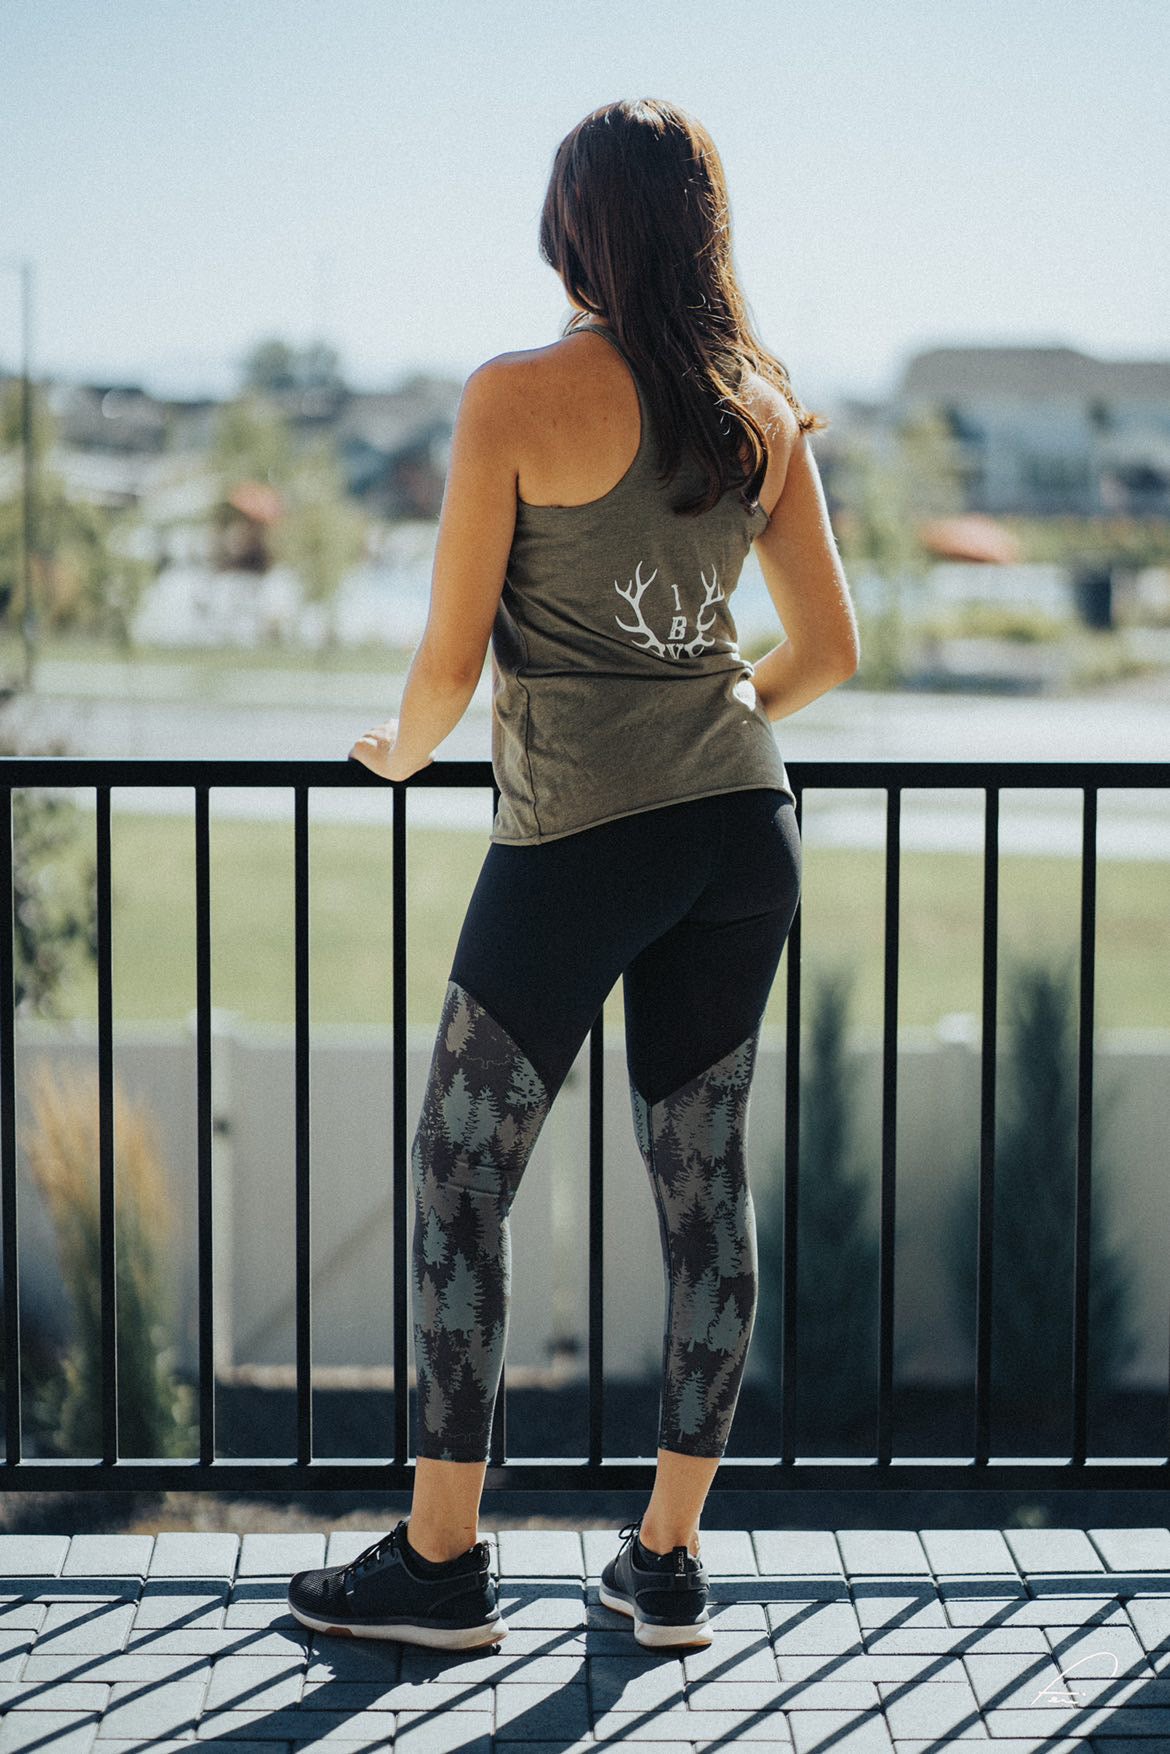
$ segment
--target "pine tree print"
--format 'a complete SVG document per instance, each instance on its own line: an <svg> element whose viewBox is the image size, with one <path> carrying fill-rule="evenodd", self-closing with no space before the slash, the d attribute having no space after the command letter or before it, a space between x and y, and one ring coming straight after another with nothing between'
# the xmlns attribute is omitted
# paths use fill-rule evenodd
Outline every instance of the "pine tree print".
<svg viewBox="0 0 1170 1754"><path fill-rule="evenodd" d="M424 1257L428 1265L435 1266L442 1264L447 1254L447 1247L444 1230L433 1207L428 1213L424 1229L423 1250Z"/></svg>
<svg viewBox="0 0 1170 1754"><path fill-rule="evenodd" d="M468 1084L461 1068L454 1073L449 1087L440 1104L443 1127L447 1137L453 1144L461 1144L465 1141L468 1124L472 1109L472 1099Z"/></svg>
<svg viewBox="0 0 1170 1754"><path fill-rule="evenodd" d="M479 1149L491 1140L496 1130L499 1114L489 1090L483 1089L475 1102L466 1142L471 1149Z"/></svg>
<svg viewBox="0 0 1170 1754"><path fill-rule="evenodd" d="M475 1219L477 1228L476 1243L479 1255L491 1259L499 1256L501 1249L501 1231L504 1214L496 1203L487 1199L479 1199L475 1205Z"/></svg>
<svg viewBox="0 0 1170 1754"><path fill-rule="evenodd" d="M715 1222L714 1235L717 1253L716 1269L721 1280L725 1280L738 1276L742 1270L742 1250L736 1228L725 1213L720 1213Z"/></svg>
<svg viewBox="0 0 1170 1754"><path fill-rule="evenodd" d="M688 1350L692 1350L696 1344L707 1344L708 1333L718 1313L717 1299L718 1291L717 1276L714 1269L707 1269L694 1288L691 1311L690 1333L688 1339Z"/></svg>
<svg viewBox="0 0 1170 1754"><path fill-rule="evenodd" d="M757 1259L753 1209L747 1184L745 1143L748 1103L758 1030L705 1071L654 1104L647 1104L630 1077L630 1092L635 1131L655 1196L667 1278L667 1331L660 1442L688 1453L723 1454L735 1408L755 1310Z"/></svg>
<svg viewBox="0 0 1170 1754"><path fill-rule="evenodd" d="M650 1150L650 1133L648 1105L634 1083L630 1079L629 1086L635 1134L638 1147L644 1158L648 1158Z"/></svg>
<svg viewBox="0 0 1170 1754"><path fill-rule="evenodd" d="M529 1109L540 1106L546 1099L547 1095L544 1084L535 1070L526 1059L521 1059L514 1067L506 1101L525 1109Z"/></svg>
<svg viewBox="0 0 1170 1754"><path fill-rule="evenodd" d="M694 1284L687 1274L685 1266L680 1266L674 1277L673 1296L673 1308L671 1314L671 1327L673 1336L689 1335L693 1330ZM667 1283L669 1293L669 1279Z"/></svg>
<svg viewBox="0 0 1170 1754"><path fill-rule="evenodd" d="M428 1209L433 1211L442 1225L450 1226L457 1216L463 1191L458 1178L466 1168L466 1154L458 1153L453 1161L451 1178L445 1181L431 1180L427 1188Z"/></svg>
<svg viewBox="0 0 1170 1754"><path fill-rule="evenodd" d="M444 1330L472 1331L476 1325L476 1305L478 1294L476 1274L460 1250L456 1251L454 1258L452 1275L442 1294L440 1322Z"/></svg>
<svg viewBox="0 0 1170 1754"><path fill-rule="evenodd" d="M430 1273L423 1273L421 1286L416 1284L416 1327L424 1334L434 1333L439 1323L440 1315L440 1297L435 1281Z"/></svg>
<svg viewBox="0 0 1170 1754"><path fill-rule="evenodd" d="M725 1154L733 1132L733 1102L730 1095L725 1095L712 1105L710 1115L709 1139L711 1156L714 1161L721 1162Z"/></svg>
<svg viewBox="0 0 1170 1754"><path fill-rule="evenodd" d="M710 1327L707 1343L711 1349L723 1352L732 1352L741 1345L744 1335L744 1324L740 1318L735 1298L729 1295L724 1302L717 1319Z"/></svg>
<svg viewBox="0 0 1170 1754"><path fill-rule="evenodd" d="M680 1164L691 1171L708 1166L712 1158L710 1116L705 1090L700 1086L677 1100L671 1111L671 1127Z"/></svg>
<svg viewBox="0 0 1170 1754"><path fill-rule="evenodd" d="M449 983L443 1015L448 1018L444 1041L447 1052L453 1055L461 1054L472 1034L473 1022L468 998L455 983Z"/></svg>
<svg viewBox="0 0 1170 1754"><path fill-rule="evenodd" d="M746 1090L750 1084L759 1037L757 1032L748 1038L729 1056L721 1064L721 1073L724 1081L729 1088L737 1090Z"/></svg>
<svg viewBox="0 0 1170 1754"><path fill-rule="evenodd" d="M478 1460L487 1454L494 1393L503 1361L511 1283L511 1250L508 1214L551 1101L546 1088L514 1039L454 980L449 985L411 1156L415 1196L413 1249L414 1333L421 1410L427 1435L419 1453L454 1460Z"/></svg>
<svg viewBox="0 0 1170 1754"><path fill-rule="evenodd" d="M677 1400L676 1419L678 1429L684 1436L694 1436L701 1427L705 1413L702 1372L694 1371L687 1376L680 1389Z"/></svg>
<svg viewBox="0 0 1170 1754"><path fill-rule="evenodd" d="M472 1331L468 1342L467 1363L482 1394L486 1394L490 1388L494 1388L498 1377L498 1357L502 1351L501 1343L503 1338L499 1323L495 1324L489 1334L482 1326Z"/></svg>
<svg viewBox="0 0 1170 1754"><path fill-rule="evenodd" d="M728 1167L721 1164L710 1174L705 1190L705 1203L708 1213L714 1215L733 1206L733 1195Z"/></svg>
<svg viewBox="0 0 1170 1754"><path fill-rule="evenodd" d="M446 1397L436 1381L432 1379L427 1382L424 1404L424 1421L428 1430L433 1433L441 1432L448 1415L448 1405Z"/></svg>

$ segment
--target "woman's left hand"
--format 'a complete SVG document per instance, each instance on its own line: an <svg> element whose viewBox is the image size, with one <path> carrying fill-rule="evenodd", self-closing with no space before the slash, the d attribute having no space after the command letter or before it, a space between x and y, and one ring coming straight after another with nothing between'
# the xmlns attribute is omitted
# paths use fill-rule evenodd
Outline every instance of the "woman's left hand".
<svg viewBox="0 0 1170 1754"><path fill-rule="evenodd" d="M410 773L419 770L414 767L408 772L402 770L401 762L395 763L395 746L398 728L398 719L391 719L375 727L358 739L349 752L351 758L359 761L377 776L390 781L402 781L410 777ZM420 765L429 765L432 758Z"/></svg>

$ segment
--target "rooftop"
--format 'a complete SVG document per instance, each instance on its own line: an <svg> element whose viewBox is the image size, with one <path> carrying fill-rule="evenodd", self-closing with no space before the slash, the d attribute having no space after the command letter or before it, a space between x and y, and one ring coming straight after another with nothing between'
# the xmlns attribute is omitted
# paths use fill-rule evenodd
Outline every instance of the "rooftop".
<svg viewBox="0 0 1170 1754"><path fill-rule="evenodd" d="M923 349L913 353L905 367L898 393L902 399L930 401L968 395L982 400L1005 395L1011 400L1098 396L1154 402L1170 393L1170 361L1163 358L1134 359L1100 358L1066 346L1023 345L951 346Z"/></svg>
<svg viewBox="0 0 1170 1754"><path fill-rule="evenodd" d="M0 1535L0 1753L33 1748L68 1754L178 1750L208 1739L239 1754L380 1749L566 1754L604 1742L653 1743L656 1754L737 1746L841 1754L938 1754L954 1748L993 1747L997 1754L1132 1754L1170 1747L1170 1528L1002 1528L998 1529L712 1529L700 1537L712 1585L713 1645L688 1652L650 1654L635 1644L629 1622L598 1604L597 1576L617 1545L617 1530L503 1530L490 1535L510 1632L499 1648L466 1655L308 1634L284 1610L291 1571L346 1561L384 1532Z"/></svg>

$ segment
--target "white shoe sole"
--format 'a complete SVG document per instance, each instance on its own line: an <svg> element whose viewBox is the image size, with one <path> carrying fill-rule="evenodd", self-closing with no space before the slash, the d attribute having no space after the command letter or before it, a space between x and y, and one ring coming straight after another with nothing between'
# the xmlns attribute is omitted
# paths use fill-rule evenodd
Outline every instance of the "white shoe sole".
<svg viewBox="0 0 1170 1754"><path fill-rule="evenodd" d="M499 1642L507 1635L509 1628L503 1619L464 1628L431 1627L411 1622L364 1625L334 1622L313 1616L297 1607L290 1600L288 1609L300 1623L311 1629L340 1636L409 1643L433 1648L454 1649L471 1649Z"/></svg>
<svg viewBox="0 0 1170 1754"><path fill-rule="evenodd" d="M603 1583L599 1583L599 1598L602 1604L635 1620L634 1635L639 1643L652 1649L674 1646L710 1646L714 1639L709 1628L709 1613L704 1607L702 1619L689 1625L667 1624L644 1621L625 1599L612 1594Z"/></svg>

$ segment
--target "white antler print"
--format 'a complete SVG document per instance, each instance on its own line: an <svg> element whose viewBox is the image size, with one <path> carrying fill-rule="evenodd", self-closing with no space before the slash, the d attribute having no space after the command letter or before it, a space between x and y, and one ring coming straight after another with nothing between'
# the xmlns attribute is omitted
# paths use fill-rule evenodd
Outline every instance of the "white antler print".
<svg viewBox="0 0 1170 1754"><path fill-rule="evenodd" d="M706 637L716 620L714 604L724 599L724 594L718 584L717 569L712 566L712 581L708 583L705 572L700 573L704 588L704 600L696 618L697 634L684 648L689 656L696 656L704 649L716 643L711 639ZM711 610L710 616L704 621L704 610Z"/></svg>
<svg viewBox="0 0 1170 1754"><path fill-rule="evenodd" d="M637 618L635 624L631 625L623 622L615 615L616 624L628 633L645 636L646 643L636 649L655 652L659 656L665 656L666 648L646 623L640 607L641 599L649 585L657 575L658 568L645 581L641 579L641 562L638 562L634 580L630 581L629 589L624 589L614 580L615 591L631 604Z"/></svg>

